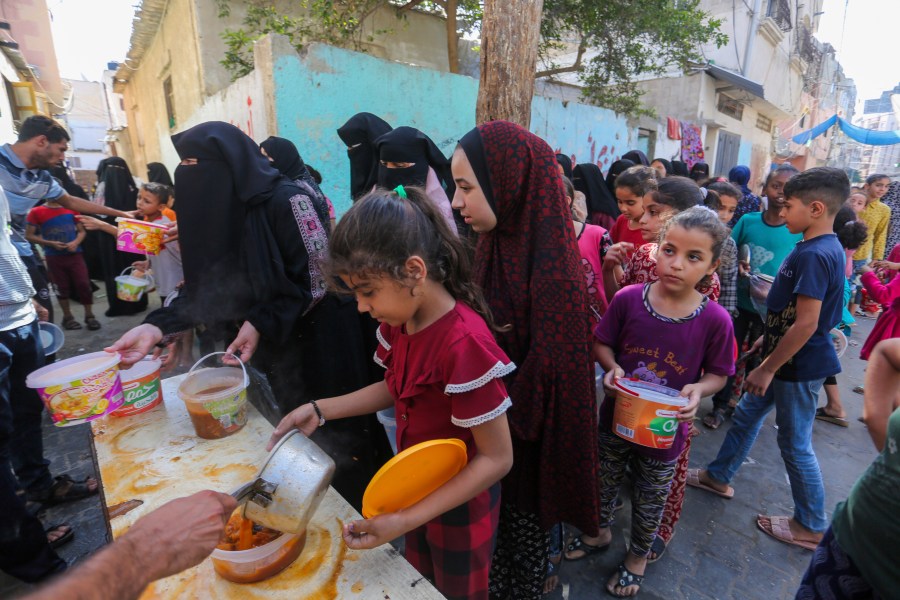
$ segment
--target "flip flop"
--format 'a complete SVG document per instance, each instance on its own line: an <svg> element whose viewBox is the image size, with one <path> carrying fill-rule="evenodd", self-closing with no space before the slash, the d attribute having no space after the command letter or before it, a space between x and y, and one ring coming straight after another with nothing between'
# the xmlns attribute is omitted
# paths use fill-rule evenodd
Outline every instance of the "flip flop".
<svg viewBox="0 0 900 600"><path fill-rule="evenodd" d="M610 547L611 542L604 545L593 545L585 543L579 535L573 539L567 546L563 555L564 559L570 562L574 562L582 560L591 556L592 555L606 551ZM584 552L582 556L575 558L569 558L566 554L577 550Z"/></svg>
<svg viewBox="0 0 900 600"><path fill-rule="evenodd" d="M687 473L687 485L693 487L712 493L723 498L730 499L734 498L734 488L729 486L728 491L723 492L714 488L703 482L699 478L699 473L700 469L689 469Z"/></svg>
<svg viewBox="0 0 900 600"><path fill-rule="evenodd" d="M616 592L609 587L609 583L605 586L608 594L614 597L634 597L638 595L641 586L644 578L644 575L638 575L632 572L625 567L624 562L617 567L615 587L620 589L633 586L637 587L638 591L627 596Z"/></svg>
<svg viewBox="0 0 900 600"><path fill-rule="evenodd" d="M817 408L815 415L815 419L826 422L842 427L849 427L849 423L846 418L836 417L825 413L824 408Z"/></svg>
<svg viewBox="0 0 900 600"><path fill-rule="evenodd" d="M790 545L794 545L813 552L819 544L815 542L794 539L789 524L790 518L785 516L769 516L761 514L757 516L757 525L760 530L779 541ZM768 524L764 524L764 519L768 519Z"/></svg>
<svg viewBox="0 0 900 600"><path fill-rule="evenodd" d="M59 523L46 528L44 533L48 535L62 528L67 528L67 531L61 536L52 541L48 541L50 547L54 550L71 541L74 537L74 531L68 523Z"/></svg>
<svg viewBox="0 0 900 600"><path fill-rule="evenodd" d="M667 548L666 542L657 534L650 548L651 552L656 553L656 557L651 559L648 555L647 561L649 563L653 563L661 559L665 553Z"/></svg>

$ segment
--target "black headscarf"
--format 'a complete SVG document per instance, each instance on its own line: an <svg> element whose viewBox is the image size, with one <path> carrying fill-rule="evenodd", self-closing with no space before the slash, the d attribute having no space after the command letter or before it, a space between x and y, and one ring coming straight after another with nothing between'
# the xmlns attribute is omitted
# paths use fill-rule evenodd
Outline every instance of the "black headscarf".
<svg viewBox="0 0 900 600"><path fill-rule="evenodd" d="M573 180L573 167L571 159L567 156L563 154L556 154L556 159L559 165L563 166L563 174L571 180Z"/></svg>
<svg viewBox="0 0 900 600"><path fill-rule="evenodd" d="M123 211L135 211L138 190L127 164L121 157L108 157L103 168L104 196L106 206Z"/></svg>
<svg viewBox="0 0 900 600"><path fill-rule="evenodd" d="M390 125L382 119L371 113L363 112L352 116L342 127L337 130L338 135L348 148L351 174L350 180L351 196L354 201L371 190L376 185L378 169L378 153L374 146L375 139L392 130Z"/></svg>
<svg viewBox="0 0 900 600"><path fill-rule="evenodd" d="M107 162L109 158L105 158L100 160L97 167L95 172L96 176L96 180L98 184L102 181L104 175Z"/></svg>
<svg viewBox="0 0 900 600"><path fill-rule="evenodd" d="M622 159L631 161L636 165L650 166L650 162L644 152L640 150L634 149L636 150L631 150L623 155Z"/></svg>
<svg viewBox="0 0 900 600"><path fill-rule="evenodd" d="M613 162L609 169L605 180L607 188L614 199L615 197L615 181L619 174L620 174L629 168L636 165L633 161L626 159L622 159Z"/></svg>
<svg viewBox="0 0 900 600"><path fill-rule="evenodd" d="M198 323L212 323L244 318L247 308L257 294L252 290L245 259L264 262L276 240L263 238L254 240L252 248L245 238L244 227L250 208L271 198L275 190L282 182L289 183L267 160L253 141L234 126L223 122L207 122L171 136L180 159L197 159L197 165L179 165L175 171L176 186L179 192L179 240L181 248L186 292L191 301L190 316ZM263 277L277 264L265 266Z"/></svg>
<svg viewBox="0 0 900 600"><path fill-rule="evenodd" d="M75 182L69 175L68 171L63 165L58 165L49 169L52 176L58 180L66 192L72 196L84 199L89 199L87 194L82 187Z"/></svg>
<svg viewBox="0 0 900 600"><path fill-rule="evenodd" d="M574 176L573 183L575 189L584 193L586 198L589 218L598 213L616 219L620 213L615 197L610 192L605 182L601 169L595 163L584 163L576 166L573 171Z"/></svg>
<svg viewBox="0 0 900 600"><path fill-rule="evenodd" d="M671 175L686 177L690 176L689 175L689 171L685 162L681 161L672 161L672 173L669 174Z"/></svg>
<svg viewBox="0 0 900 600"><path fill-rule="evenodd" d="M708 163L699 162L694 164L691 168L689 177L695 181L695 182L699 182L705 179L709 178L710 171Z"/></svg>
<svg viewBox="0 0 900 600"><path fill-rule="evenodd" d="M163 163L155 162L147 164L148 174L148 181L154 183L159 183L164 184L170 187L174 186L172 179L166 167Z"/></svg>
<svg viewBox="0 0 900 600"><path fill-rule="evenodd" d="M259 145L270 159L271 165L288 178L309 187L316 212L325 227L330 230L330 217L326 198L315 179L309 171L294 143L288 139L275 136L271 136Z"/></svg>
<svg viewBox="0 0 900 600"><path fill-rule="evenodd" d="M378 185L388 189L393 189L399 185L410 185L425 186L429 167L433 169L446 190L448 198L452 198L455 186L450 168L450 162L427 135L415 128L403 126L395 129L381 136L374 142L379 159L378 174ZM390 169L383 165L382 161L415 163L409 168Z"/></svg>
<svg viewBox="0 0 900 600"><path fill-rule="evenodd" d="M650 163L657 162L662 163L665 168L666 172L666 176L673 175L672 168L672 164L669 160L662 158L656 158Z"/></svg>

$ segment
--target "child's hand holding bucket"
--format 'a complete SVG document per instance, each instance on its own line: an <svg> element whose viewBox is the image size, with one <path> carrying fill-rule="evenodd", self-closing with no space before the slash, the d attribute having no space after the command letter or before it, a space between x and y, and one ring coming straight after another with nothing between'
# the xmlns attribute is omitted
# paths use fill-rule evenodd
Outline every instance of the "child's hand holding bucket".
<svg viewBox="0 0 900 600"><path fill-rule="evenodd" d="M615 384L616 379L625 377L625 372L617 363L613 368L606 372L604 376L604 387L608 390L614 391L616 389Z"/></svg>
<svg viewBox="0 0 900 600"><path fill-rule="evenodd" d="M681 396L688 399L688 403L679 410L676 418L680 422L687 422L692 420L697 413L703 393L703 387L701 383L687 384L681 391Z"/></svg>

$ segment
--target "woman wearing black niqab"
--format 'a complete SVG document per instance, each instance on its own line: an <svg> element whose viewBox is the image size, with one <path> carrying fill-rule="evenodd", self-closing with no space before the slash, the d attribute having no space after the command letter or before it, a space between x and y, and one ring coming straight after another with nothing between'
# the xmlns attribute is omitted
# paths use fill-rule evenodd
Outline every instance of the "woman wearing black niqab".
<svg viewBox="0 0 900 600"><path fill-rule="evenodd" d="M331 218L328 200L316 181L308 169L294 143L285 138L271 136L260 144L260 148L264 151L270 162L279 172L295 182L309 194L320 220L329 232Z"/></svg>
<svg viewBox="0 0 900 600"><path fill-rule="evenodd" d="M557 163L562 168L563 172L562 174L567 177L571 180L573 180L574 171L573 170L572 160L566 155L561 153L556 155Z"/></svg>
<svg viewBox="0 0 900 600"><path fill-rule="evenodd" d="M584 163L576 166L573 171L574 177L573 184L575 188L585 194L588 211L588 222L602 227L608 231L612 228L620 212L614 195L609 191L600 168L595 163Z"/></svg>
<svg viewBox="0 0 900 600"><path fill-rule="evenodd" d="M117 250L115 238L102 234L98 239L99 253L109 308L104 314L109 317L137 314L147 309L147 297L146 293L137 303L117 299L115 278L136 261L146 260L144 255L129 253ZM109 207L124 211L135 211L138 190L127 164L123 158L114 156L104 160L102 165L98 166L98 173L102 173L102 181L98 185L96 201ZM115 217L103 217L98 217L115 226Z"/></svg>
<svg viewBox="0 0 900 600"><path fill-rule="evenodd" d="M672 175L685 177L689 177L689 172L686 162L673 160L671 163L672 167Z"/></svg>
<svg viewBox="0 0 900 600"><path fill-rule="evenodd" d="M636 164L632 161L627 159L620 159L612 163L607 173L605 180L606 186L613 198L616 198L615 191L615 179L623 172Z"/></svg>
<svg viewBox="0 0 900 600"><path fill-rule="evenodd" d="M635 149L625 153L622 157L622 159L631 161L637 165L649 166L650 162L648 158L644 152L640 150Z"/></svg>
<svg viewBox="0 0 900 600"><path fill-rule="evenodd" d="M243 361L250 359L270 377L282 415L311 399L348 393L366 384L368 357L348 355L348 344L335 333L335 302L326 295L326 280L318 265L327 254L327 234L308 192L273 168L253 141L233 125L209 121L173 136L173 142L182 162L174 172L179 195L179 234L185 279L183 291L169 307L152 312L145 321L168 335L202 324L216 324L219 331L241 324L236 338L228 337L230 351L241 351ZM364 417L337 421L319 430L313 437L339 464L334 487L358 507L364 487L379 466L388 445L376 420Z"/></svg>
<svg viewBox="0 0 900 600"><path fill-rule="evenodd" d="M378 172L378 153L374 146L375 139L392 130L391 126L381 118L371 113L363 112L352 116L342 127L337 130L338 135L348 148L347 152L350 162L351 178L350 183L352 200L356 200L370 191L376 185Z"/></svg>
<svg viewBox="0 0 900 600"><path fill-rule="evenodd" d="M173 188L174 184L170 175L166 167L163 163L156 162L152 162L147 164L148 174L148 182L155 183L160 183Z"/></svg>

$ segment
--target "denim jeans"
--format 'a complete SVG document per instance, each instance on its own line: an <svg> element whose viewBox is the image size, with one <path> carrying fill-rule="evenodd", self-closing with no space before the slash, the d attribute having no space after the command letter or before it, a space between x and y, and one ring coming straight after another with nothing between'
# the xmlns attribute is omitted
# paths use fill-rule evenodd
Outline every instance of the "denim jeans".
<svg viewBox="0 0 900 600"><path fill-rule="evenodd" d="M799 382L784 381L775 378L762 398L745 392L734 414L732 426L728 432L716 458L707 468L709 476L717 482L730 483L749 453L758 435L766 415L775 407L778 430L777 440L788 474L795 508L794 517L799 524L812 532L824 532L829 524L825 512L824 486L818 462L812 446L812 436L819 391L823 383L823 379Z"/></svg>
<svg viewBox="0 0 900 600"><path fill-rule="evenodd" d="M0 508L0 569L27 582L38 582L65 569L66 565L49 546L43 527L39 520L27 512L24 501L16 493L20 483L24 486L49 486L52 482L43 453L41 425L42 404L34 391L25 387L24 382L28 373L42 365L44 357L42 348L37 344L38 326L36 320L32 324L0 333ZM11 469L11 453L18 480Z"/></svg>
<svg viewBox="0 0 900 600"><path fill-rule="evenodd" d="M53 483L48 466L50 462L44 459L41 423L43 405L35 390L26 387L25 381L28 374L44 365L44 355L39 336L38 323L36 319L31 324L10 330L0 332L0 463L11 464L21 487L28 491L37 492L48 489Z"/></svg>

